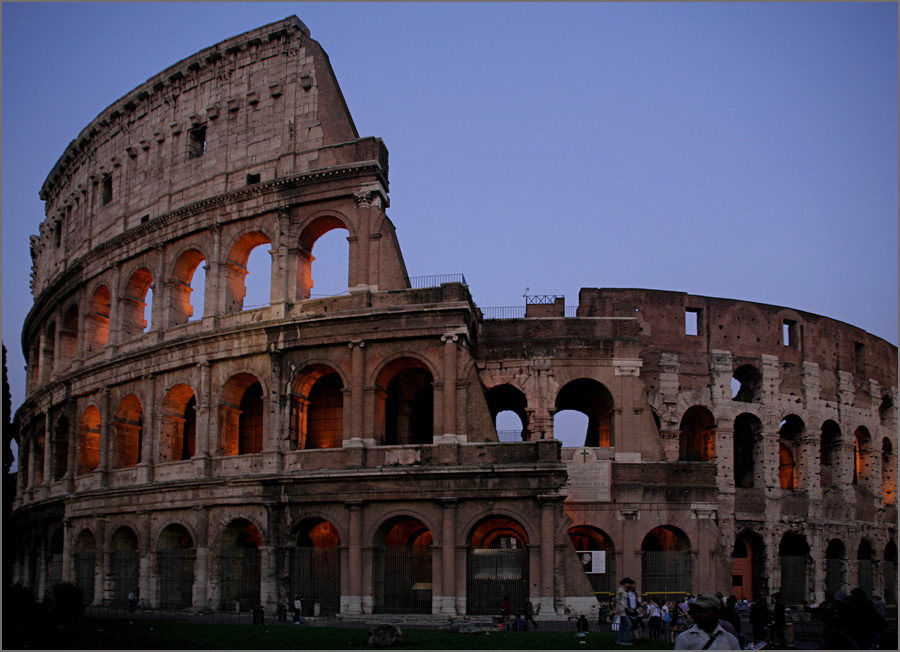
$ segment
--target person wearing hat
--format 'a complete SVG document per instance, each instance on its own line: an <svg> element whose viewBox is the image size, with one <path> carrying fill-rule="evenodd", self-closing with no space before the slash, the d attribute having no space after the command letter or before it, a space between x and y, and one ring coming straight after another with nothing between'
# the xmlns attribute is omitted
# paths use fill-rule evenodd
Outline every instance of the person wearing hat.
<svg viewBox="0 0 900 652"><path fill-rule="evenodd" d="M699 595L689 609L694 621L694 626L679 634L675 641L675 650L737 650L741 649L737 638L723 628L719 620L719 615L723 608L721 601L717 597L710 595Z"/></svg>

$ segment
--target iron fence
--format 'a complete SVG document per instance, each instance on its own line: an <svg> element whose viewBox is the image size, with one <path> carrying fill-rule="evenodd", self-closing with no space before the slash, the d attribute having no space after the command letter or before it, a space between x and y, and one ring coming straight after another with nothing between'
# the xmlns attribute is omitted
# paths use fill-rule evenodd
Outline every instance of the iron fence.
<svg viewBox="0 0 900 652"><path fill-rule="evenodd" d="M260 602L260 554L258 548L253 547L245 548L227 548L222 550L220 557L221 587L221 609L228 611L248 611Z"/></svg>
<svg viewBox="0 0 900 652"><path fill-rule="evenodd" d="M522 442L522 429L516 429L514 430L498 430L497 432L499 441L508 443L511 442Z"/></svg>
<svg viewBox="0 0 900 652"><path fill-rule="evenodd" d="M409 546L382 546L374 549L373 587L374 591L374 613L409 614L430 614L432 610L432 552L431 547L420 549Z"/></svg>
<svg viewBox="0 0 900 652"><path fill-rule="evenodd" d="M644 551L642 557L642 573L641 594L644 599L656 598L662 602L679 601L687 594L691 594L691 582L692 566L690 553L677 551Z"/></svg>
<svg viewBox="0 0 900 652"><path fill-rule="evenodd" d="M75 565L75 584L80 587L83 593L84 604L90 604L94 601L95 588L95 568L96 564L95 555L95 551L75 553L74 557Z"/></svg>
<svg viewBox="0 0 900 652"><path fill-rule="evenodd" d="M128 604L128 595L132 592L137 592L139 588L139 550L117 550L111 553L111 563L113 579L113 604L123 606Z"/></svg>
<svg viewBox="0 0 900 652"><path fill-rule="evenodd" d="M340 579L341 573L339 548L296 547L291 552L290 562L291 566L290 575L291 590L289 600L292 604L294 595L299 595L301 599L303 617L315 616L315 604L318 603L320 607L319 616L333 616L340 612Z"/></svg>
<svg viewBox="0 0 900 652"><path fill-rule="evenodd" d="M166 609L175 609L188 607L192 606L192 598L194 578L194 567L196 556L194 549L165 549L157 551L157 563L159 575L159 607Z"/></svg>
<svg viewBox="0 0 900 652"><path fill-rule="evenodd" d="M489 307L481 308L482 315L485 320L512 319L524 319L526 311L525 306L507 306L505 307Z"/></svg>
<svg viewBox="0 0 900 652"><path fill-rule="evenodd" d="M887 603L892 604L897 604L897 584L896 567L894 561L885 561L883 566L884 572L884 598Z"/></svg>
<svg viewBox="0 0 900 652"><path fill-rule="evenodd" d="M48 555L49 582L51 586L62 581L63 555L60 553Z"/></svg>
<svg viewBox="0 0 900 652"><path fill-rule="evenodd" d="M526 305L553 305L557 299L565 299L564 295L524 295Z"/></svg>
<svg viewBox="0 0 900 652"><path fill-rule="evenodd" d="M467 286L465 278L463 274L447 274L443 275L437 275L409 277L410 285L411 289L420 289L434 287L438 287L445 283L460 283L465 286Z"/></svg>
<svg viewBox="0 0 900 652"><path fill-rule="evenodd" d="M857 586L865 592L866 596L871 597L873 594L874 583L873 568L873 562L868 559L857 559L858 573L858 582Z"/></svg>
<svg viewBox="0 0 900 652"><path fill-rule="evenodd" d="M807 568L807 560L805 556L781 556L781 572L782 574L780 591L784 602L797 604L801 603L808 598L806 586Z"/></svg>
<svg viewBox="0 0 900 652"><path fill-rule="evenodd" d="M843 560L836 558L827 558L826 564L825 591L826 595L832 595L838 591L843 586Z"/></svg>
<svg viewBox="0 0 900 652"><path fill-rule="evenodd" d="M467 557L467 615L499 615L505 598L509 598L513 614L525 614L525 601L528 596L529 571L527 549L482 548L472 548Z"/></svg>

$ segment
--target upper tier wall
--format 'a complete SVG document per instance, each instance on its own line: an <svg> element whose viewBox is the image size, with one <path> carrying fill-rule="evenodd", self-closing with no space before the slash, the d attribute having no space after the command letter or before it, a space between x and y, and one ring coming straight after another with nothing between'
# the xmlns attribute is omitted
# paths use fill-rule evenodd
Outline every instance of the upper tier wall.
<svg viewBox="0 0 900 652"><path fill-rule="evenodd" d="M326 55L300 20L293 16L221 42L182 61L155 76L104 110L67 148L47 178L40 192L47 216L37 236L32 236L32 292L37 297L73 260L140 224L198 201L252 184L331 166L341 162L320 159L317 149L358 139L358 135Z"/></svg>
<svg viewBox="0 0 900 652"><path fill-rule="evenodd" d="M782 307L744 301L699 296L678 292L637 289L582 288L579 297L578 316L634 317L640 323L643 366L641 373L650 391L657 387L661 353L676 353L681 372L682 390L700 389L707 384L712 366L711 351L730 351L735 369L744 364L753 364L760 369L762 356L775 356L781 364L781 391L788 394L792 387L800 394L805 363L817 364L823 400L836 400L840 383L839 372L849 373L861 399L871 391L870 380L874 381L889 394L891 388L897 386L898 351L897 347L854 326L826 317ZM697 335L686 333L686 313L696 321Z"/></svg>

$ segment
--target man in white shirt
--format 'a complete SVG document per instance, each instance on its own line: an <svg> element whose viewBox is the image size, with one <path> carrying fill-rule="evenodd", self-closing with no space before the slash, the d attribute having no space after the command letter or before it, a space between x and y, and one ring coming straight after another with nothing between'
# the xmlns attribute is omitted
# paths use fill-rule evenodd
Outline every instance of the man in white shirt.
<svg viewBox="0 0 900 652"><path fill-rule="evenodd" d="M723 607L719 599L711 595L699 595L690 607L690 611L695 623L692 627L678 635L675 641L675 650L741 650L740 645L736 637L725 630L721 625L718 617Z"/></svg>

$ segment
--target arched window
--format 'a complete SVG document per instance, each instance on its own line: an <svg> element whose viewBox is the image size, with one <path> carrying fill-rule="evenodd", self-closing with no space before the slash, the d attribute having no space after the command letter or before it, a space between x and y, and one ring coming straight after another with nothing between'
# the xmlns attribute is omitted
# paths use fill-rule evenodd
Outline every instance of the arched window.
<svg viewBox="0 0 900 652"><path fill-rule="evenodd" d="M881 458L882 476L882 498L885 505L896 505L896 488L897 468L896 458L893 452L893 447L889 439L885 437L882 442Z"/></svg>
<svg viewBox="0 0 900 652"><path fill-rule="evenodd" d="M734 401L750 403L758 403L760 399L760 394L762 386L762 376L759 370L753 365L747 364L741 366L734 371L731 387Z"/></svg>
<svg viewBox="0 0 900 652"><path fill-rule="evenodd" d="M100 351L105 347L108 341L109 333L110 304L111 300L109 288L101 284L94 292L91 299L89 310L85 323L86 353L88 354Z"/></svg>
<svg viewBox="0 0 900 652"><path fill-rule="evenodd" d="M192 320L200 319L203 315L203 303L205 295L205 271L202 265L206 259L199 250L190 249L179 256L174 267L169 288L169 305L170 309L169 320L169 326L176 326L185 324Z"/></svg>
<svg viewBox="0 0 900 652"><path fill-rule="evenodd" d="M61 360L66 362L70 362L76 358L78 354L77 348L79 319L79 314L77 305L71 305L66 312L63 321L63 327L60 334Z"/></svg>
<svg viewBox="0 0 900 652"><path fill-rule="evenodd" d="M498 437L498 441L527 441L530 437L527 427L528 417L526 410L527 404L526 396L522 391L510 384L502 384L487 390L486 395L488 406Z"/></svg>
<svg viewBox="0 0 900 652"><path fill-rule="evenodd" d="M820 454L820 474L822 486L832 485L838 480L837 475L839 460L841 441L841 432L839 427L833 420L828 420L823 423L821 435Z"/></svg>
<svg viewBox="0 0 900 652"><path fill-rule="evenodd" d="M112 468L124 468L136 466L141 460L141 453L143 433L143 412L140 400L134 395L129 395L121 400L115 414L115 419L113 423L114 432L112 462Z"/></svg>
<svg viewBox="0 0 900 652"><path fill-rule="evenodd" d="M343 446L343 383L339 374L326 365L313 365L298 376L293 385L292 402L292 430L295 435L296 446L301 449L339 448Z"/></svg>
<svg viewBox="0 0 900 652"><path fill-rule="evenodd" d="M241 237L233 246L226 262L226 298L225 309L226 313L235 313L245 309L257 308L269 304L271 296L271 245L269 239L261 232L251 232Z"/></svg>
<svg viewBox="0 0 900 652"><path fill-rule="evenodd" d="M188 385L181 383L171 388L167 393L163 402L161 413L160 457L162 461L176 461L190 459L195 454L196 436L196 398L194 392Z"/></svg>
<svg viewBox="0 0 900 652"><path fill-rule="evenodd" d="M227 381L223 389L222 400L219 405L219 421L220 449L223 455L253 454L261 452L263 443L264 409L263 393L261 385L255 377L248 373L242 373L234 376Z"/></svg>
<svg viewBox="0 0 900 652"><path fill-rule="evenodd" d="M614 407L613 398L607 387L592 379L581 378L571 381L561 388L556 398L555 409L557 414L567 410L578 412L587 417L587 426L582 439L576 432L566 438L563 446L610 447L615 443L613 413ZM554 429L554 437L560 439Z"/></svg>
<svg viewBox="0 0 900 652"><path fill-rule="evenodd" d="M716 426L715 418L707 408L700 406L693 406L686 411L681 421L679 443L679 461L714 461L716 457L715 448Z"/></svg>
<svg viewBox="0 0 900 652"><path fill-rule="evenodd" d="M804 448L804 438L806 430L803 421L796 415L789 415L780 423L779 436L779 473L780 489L785 490L801 489L805 479Z"/></svg>
<svg viewBox="0 0 900 652"><path fill-rule="evenodd" d="M379 390L379 398L376 404L376 421L382 424L385 445L429 444L433 442L434 422L434 407L433 376L423 362L413 358L400 358L389 363L379 374L376 384Z"/></svg>
<svg viewBox="0 0 900 652"><path fill-rule="evenodd" d="M48 382L52 379L54 370L57 362L56 357L57 354L55 346L56 338L56 322L51 322L47 328L43 340L42 363L41 367L42 383Z"/></svg>
<svg viewBox="0 0 900 652"><path fill-rule="evenodd" d="M145 266L134 272L123 289L119 305L121 306L121 321L122 331L126 340L138 336L151 328L152 298L151 286L153 282L153 278L150 272Z"/></svg>
<svg viewBox="0 0 900 652"><path fill-rule="evenodd" d="M332 216L324 216L316 219L304 229L299 241L297 273L297 300L303 300L346 292L349 285L349 248L346 226L339 218Z"/></svg>
<svg viewBox="0 0 900 652"><path fill-rule="evenodd" d="M101 416L97 407L91 405L84 410L79 427L78 454L78 468L77 472L79 475L92 472L99 466L100 445Z"/></svg>
<svg viewBox="0 0 900 652"><path fill-rule="evenodd" d="M864 483L871 477L873 461L871 437L867 428L859 426L854 433L854 451L853 484Z"/></svg>
<svg viewBox="0 0 900 652"><path fill-rule="evenodd" d="M68 469L69 433L69 423L66 415L61 415L55 425L53 433L53 458L51 464L51 476L53 481L58 481L64 477Z"/></svg>

